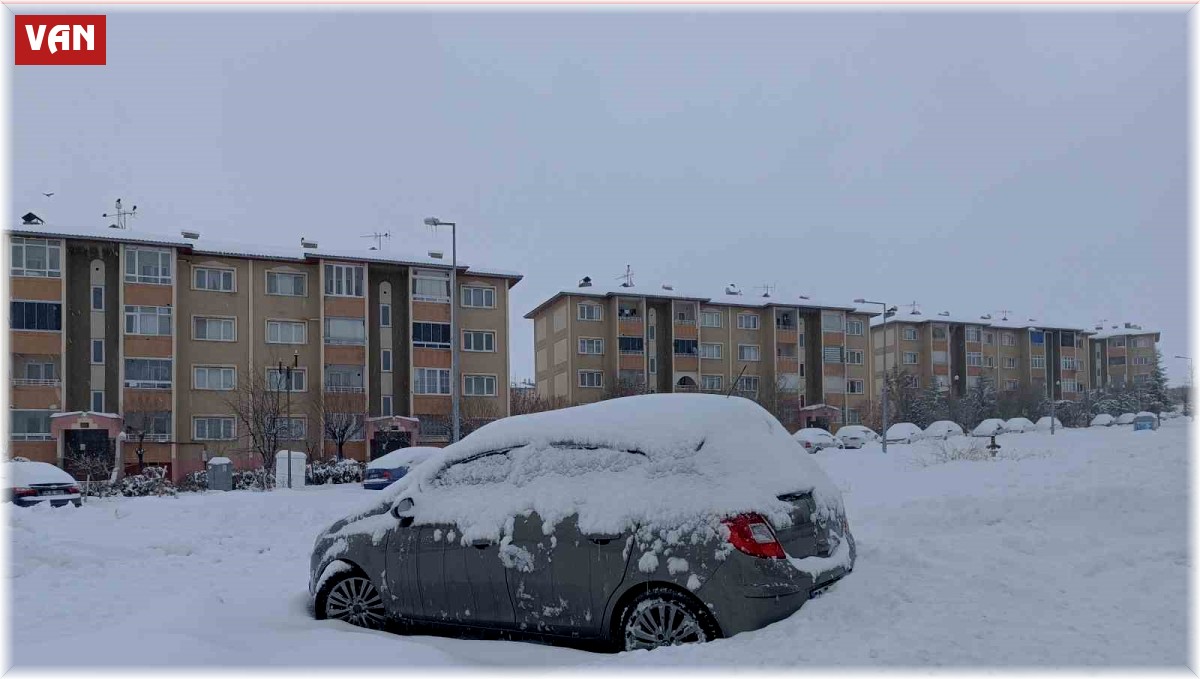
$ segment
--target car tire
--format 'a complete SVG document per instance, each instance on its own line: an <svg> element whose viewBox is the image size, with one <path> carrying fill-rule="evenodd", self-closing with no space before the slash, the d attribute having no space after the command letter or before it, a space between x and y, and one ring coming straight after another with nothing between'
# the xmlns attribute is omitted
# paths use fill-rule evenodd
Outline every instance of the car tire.
<svg viewBox="0 0 1200 679"><path fill-rule="evenodd" d="M639 650L688 643L700 643L720 638L720 630L712 614L693 598L672 588L663 586L652 586L629 601L620 612L612 641L618 651Z"/></svg>
<svg viewBox="0 0 1200 679"><path fill-rule="evenodd" d="M315 598L314 614L317 620L334 619L370 629L384 629L387 624L387 616L382 597L375 585L361 570L354 568L331 576L322 586Z"/></svg>

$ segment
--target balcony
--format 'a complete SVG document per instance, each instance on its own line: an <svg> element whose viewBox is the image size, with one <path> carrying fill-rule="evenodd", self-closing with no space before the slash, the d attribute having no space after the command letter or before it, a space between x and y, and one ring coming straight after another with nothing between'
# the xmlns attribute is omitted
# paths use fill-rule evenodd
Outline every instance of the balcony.
<svg viewBox="0 0 1200 679"><path fill-rule="evenodd" d="M365 346L366 343L365 338L349 338L325 336L324 341L325 345L344 346Z"/></svg>
<svg viewBox="0 0 1200 679"><path fill-rule="evenodd" d="M362 386L330 385L325 385L324 390L327 393L364 393L366 389Z"/></svg>
<svg viewBox="0 0 1200 679"><path fill-rule="evenodd" d="M57 387L61 385L61 380L57 379L39 379L17 378L12 378L12 385L18 387L26 386L29 387Z"/></svg>

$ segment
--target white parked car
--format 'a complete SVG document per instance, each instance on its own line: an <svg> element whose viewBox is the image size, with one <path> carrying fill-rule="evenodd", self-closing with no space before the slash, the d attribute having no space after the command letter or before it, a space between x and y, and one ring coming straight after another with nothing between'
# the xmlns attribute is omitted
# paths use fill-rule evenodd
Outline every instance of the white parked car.
<svg viewBox="0 0 1200 679"><path fill-rule="evenodd" d="M1090 425L1092 427L1108 427L1114 425L1115 418L1108 414L1098 414L1091 420Z"/></svg>
<svg viewBox="0 0 1200 679"><path fill-rule="evenodd" d="M25 507L47 502L56 507L68 504L80 506L81 496L79 484L69 473L54 465L47 463L21 459L7 462L0 467L0 485L2 485L5 498L17 506Z"/></svg>
<svg viewBox="0 0 1200 679"><path fill-rule="evenodd" d="M1051 431L1051 418L1048 416L1042 416L1037 422L1037 429L1040 431ZM1053 428L1057 430L1063 428L1061 421L1056 416L1053 420Z"/></svg>
<svg viewBox="0 0 1200 679"><path fill-rule="evenodd" d="M920 439L923 433L920 427L912 423L906 422L891 425L886 432L886 440L890 443L911 443Z"/></svg>
<svg viewBox="0 0 1200 679"><path fill-rule="evenodd" d="M853 435L860 436L868 442L877 442L881 441L881 436L869 427L862 425L845 425L838 429L836 436L841 438L845 435Z"/></svg>
<svg viewBox="0 0 1200 679"><path fill-rule="evenodd" d="M844 448L851 449L861 449L867 442L871 440L868 435L860 431L854 430L847 431L845 427L841 427L834 436L841 443Z"/></svg>
<svg viewBox="0 0 1200 679"><path fill-rule="evenodd" d="M819 428L806 428L797 431L793 437L802 447L810 453L814 453L825 448L844 448L844 444L826 430Z"/></svg>
<svg viewBox="0 0 1200 679"><path fill-rule="evenodd" d="M1132 425L1137 415L1133 413L1123 413L1117 417L1114 423L1116 425Z"/></svg>
<svg viewBox="0 0 1200 679"><path fill-rule="evenodd" d="M927 439L938 439L945 440L952 436L958 436L965 435L962 427L953 421L945 420L932 422L923 433L922 438Z"/></svg>
<svg viewBox="0 0 1200 679"><path fill-rule="evenodd" d="M1005 421L997 418L990 418L984 420L974 428L971 435L974 437L989 437L1001 434L1005 431Z"/></svg>
<svg viewBox="0 0 1200 679"><path fill-rule="evenodd" d="M1007 433L1022 433L1036 430L1036 425L1028 419L1023 417L1015 417L1005 421L1004 431Z"/></svg>

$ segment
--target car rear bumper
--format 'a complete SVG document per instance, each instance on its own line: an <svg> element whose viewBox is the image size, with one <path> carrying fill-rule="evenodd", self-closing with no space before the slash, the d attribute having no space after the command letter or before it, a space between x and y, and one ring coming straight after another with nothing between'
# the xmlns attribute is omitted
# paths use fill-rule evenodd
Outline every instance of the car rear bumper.
<svg viewBox="0 0 1200 679"><path fill-rule="evenodd" d="M72 504L77 507L81 505L81 499L79 495L74 495L70 496L25 497L13 499L13 504L20 507L29 507L44 503L48 503L53 507L60 507L68 504Z"/></svg>
<svg viewBox="0 0 1200 679"><path fill-rule="evenodd" d="M389 486L393 482L390 480L371 480L363 482L363 488L369 490L381 490Z"/></svg>

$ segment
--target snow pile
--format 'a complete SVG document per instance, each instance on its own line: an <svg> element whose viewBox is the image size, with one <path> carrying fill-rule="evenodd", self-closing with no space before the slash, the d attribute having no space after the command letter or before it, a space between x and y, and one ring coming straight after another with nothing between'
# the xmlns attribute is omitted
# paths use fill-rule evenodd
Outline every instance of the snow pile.
<svg viewBox="0 0 1200 679"><path fill-rule="evenodd" d="M778 421L756 404L746 399L694 394L632 396L573 408L502 419L487 425L444 451L437 465L423 465L386 491L390 498L412 497L416 523L454 523L462 529L463 540L500 539L512 517L537 511L550 531L555 524L575 514L584 533L619 533L636 525L648 530L689 527L697 531L709 531L720 518L748 511L762 512L780 527L790 524L790 504L777 499L783 494L812 490L819 516L831 517L840 512L840 497L819 466L805 456Z"/></svg>
<svg viewBox="0 0 1200 679"><path fill-rule="evenodd" d="M941 420L931 423L924 431L923 438L945 438L949 436L960 436L964 434L962 427L958 424L952 421L946 420Z"/></svg>

